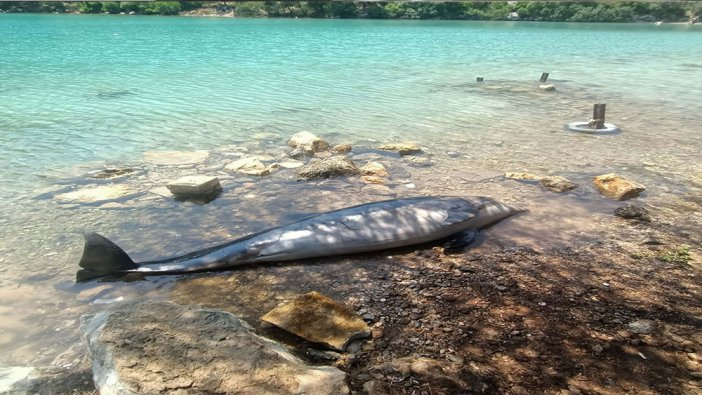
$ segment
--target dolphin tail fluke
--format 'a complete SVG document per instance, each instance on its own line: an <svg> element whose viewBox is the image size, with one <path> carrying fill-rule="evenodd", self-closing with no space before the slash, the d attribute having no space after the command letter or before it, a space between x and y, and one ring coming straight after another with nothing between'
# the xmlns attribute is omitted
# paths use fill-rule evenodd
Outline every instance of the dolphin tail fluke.
<svg viewBox="0 0 702 395"><path fill-rule="evenodd" d="M121 274L129 270L138 268L138 265L118 246L106 238L96 233L85 234L85 243L83 255L79 264L82 269L79 269L76 275L76 283L84 282L108 276Z"/></svg>

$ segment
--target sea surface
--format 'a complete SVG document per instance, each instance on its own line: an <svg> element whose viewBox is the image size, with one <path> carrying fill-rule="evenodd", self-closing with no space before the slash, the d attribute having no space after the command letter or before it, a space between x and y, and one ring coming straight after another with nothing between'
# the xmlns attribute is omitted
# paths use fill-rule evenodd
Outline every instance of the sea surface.
<svg viewBox="0 0 702 395"><path fill-rule="evenodd" d="M586 185L595 174L618 172L651 186L648 199L661 206L675 197L698 196L702 183L702 25L524 23L520 22L314 20L74 15L2 15L0 22L0 294L0 366L47 364L79 338L78 317L109 302L138 296L168 299L178 280L136 282L85 295L96 284L75 286L72 281L82 250L82 232L97 231L115 239L139 260L180 253L293 219L298 215L386 197L449 192L468 193L474 190L513 202L533 201L535 187L487 180L488 175L511 171L566 175ZM314 184L299 183L282 171L270 178L227 177L221 166L247 152L282 158L290 135L306 129L334 143L351 142L357 154L373 154L380 143L413 140L422 145L433 167L399 165L387 191L337 182ZM214 173L225 181L223 197L207 205L178 202L148 191L173 176ZM56 196L87 186L124 182L139 192L112 205L67 203ZM208 151L211 157L204 165L164 168L144 163L144 152L161 150ZM602 136L565 131L566 122L590 120L593 103L607 103L607 120L622 129L621 134ZM129 167L137 170L133 176L115 181L87 179L84 174L107 167ZM538 79L546 71L556 91L540 91ZM578 232L588 232L588 221L574 221ZM586 191L574 197L583 200L593 195Z"/></svg>

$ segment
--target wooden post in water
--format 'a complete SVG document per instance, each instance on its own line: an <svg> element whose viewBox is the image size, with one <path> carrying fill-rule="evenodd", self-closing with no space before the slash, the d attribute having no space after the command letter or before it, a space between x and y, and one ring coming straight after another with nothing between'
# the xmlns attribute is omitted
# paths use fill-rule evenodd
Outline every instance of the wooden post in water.
<svg viewBox="0 0 702 395"><path fill-rule="evenodd" d="M476 82L482 82L484 81L484 77L480 76L477 76L476 78Z"/></svg>
<svg viewBox="0 0 702 395"><path fill-rule="evenodd" d="M543 72L540 78L540 82L546 82L549 76L549 73Z"/></svg>
<svg viewBox="0 0 702 395"><path fill-rule="evenodd" d="M592 123L595 129L603 129L605 121L605 112L606 104L594 104L593 113L593 118Z"/></svg>

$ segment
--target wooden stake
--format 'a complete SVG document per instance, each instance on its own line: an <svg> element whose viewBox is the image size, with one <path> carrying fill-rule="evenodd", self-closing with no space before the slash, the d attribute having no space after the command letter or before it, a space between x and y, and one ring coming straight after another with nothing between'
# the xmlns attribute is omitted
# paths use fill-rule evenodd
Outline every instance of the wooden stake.
<svg viewBox="0 0 702 395"><path fill-rule="evenodd" d="M593 123L595 129L603 129L605 121L605 112L606 104L594 104L593 113Z"/></svg>
<svg viewBox="0 0 702 395"><path fill-rule="evenodd" d="M549 73L544 72L544 74L543 72L540 78L540 82L546 82L549 76Z"/></svg>

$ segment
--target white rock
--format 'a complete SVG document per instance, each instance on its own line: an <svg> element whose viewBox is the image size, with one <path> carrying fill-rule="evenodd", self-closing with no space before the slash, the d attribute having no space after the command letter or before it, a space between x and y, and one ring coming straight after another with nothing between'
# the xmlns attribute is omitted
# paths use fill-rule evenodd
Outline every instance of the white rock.
<svg viewBox="0 0 702 395"><path fill-rule="evenodd" d="M293 135L289 140L288 143L289 146L295 148L299 148L306 152L310 152L313 153L323 151L329 148L329 144L323 140L319 137L311 133L306 131L302 131Z"/></svg>
<svg viewBox="0 0 702 395"><path fill-rule="evenodd" d="M267 166L255 157L245 157L230 163L225 166L225 170L230 171L251 175L263 176L268 174L271 172L271 168Z"/></svg>
<svg viewBox="0 0 702 395"><path fill-rule="evenodd" d="M556 90L556 86L552 84L540 84L539 87L540 90L549 91L554 91Z"/></svg>
<svg viewBox="0 0 702 395"><path fill-rule="evenodd" d="M200 150L198 151L150 151L144 153L144 162L157 165L177 165L194 164L204 162L209 156L209 152Z"/></svg>
<svg viewBox="0 0 702 395"><path fill-rule="evenodd" d="M87 187L81 188L75 191L57 195L56 199L63 202L84 203L94 203L110 201L128 197L137 193L138 192L126 185L115 184L111 185L106 185L91 187Z"/></svg>
<svg viewBox="0 0 702 395"><path fill-rule="evenodd" d="M172 194L181 197L202 197L214 195L222 190L219 178L210 176L194 175L196 176L188 176L180 178L167 184L167 187Z"/></svg>

